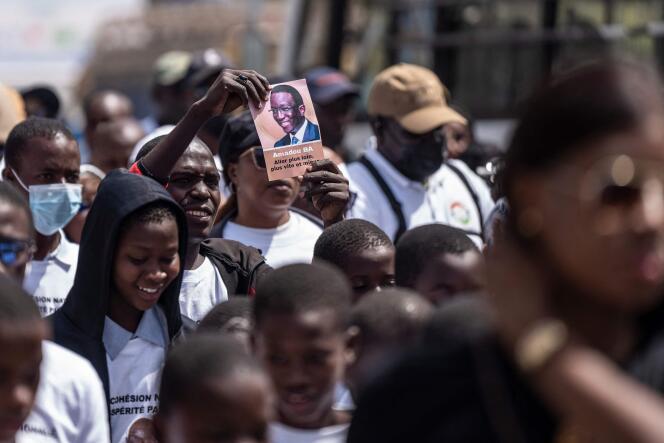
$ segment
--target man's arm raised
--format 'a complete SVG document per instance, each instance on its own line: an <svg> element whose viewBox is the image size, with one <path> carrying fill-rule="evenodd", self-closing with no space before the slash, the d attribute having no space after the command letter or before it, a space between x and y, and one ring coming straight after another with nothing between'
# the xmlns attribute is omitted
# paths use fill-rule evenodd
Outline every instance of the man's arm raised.
<svg viewBox="0 0 664 443"><path fill-rule="evenodd" d="M151 151L140 161L143 168L153 177L165 181L170 174L175 164L194 138L201 127L209 118L217 115L231 112L240 106L247 105L251 102L258 108L262 108L269 96L268 91L270 87L268 80L263 76L252 70L243 70L225 69L216 79L203 98L194 103L172 131Z"/></svg>

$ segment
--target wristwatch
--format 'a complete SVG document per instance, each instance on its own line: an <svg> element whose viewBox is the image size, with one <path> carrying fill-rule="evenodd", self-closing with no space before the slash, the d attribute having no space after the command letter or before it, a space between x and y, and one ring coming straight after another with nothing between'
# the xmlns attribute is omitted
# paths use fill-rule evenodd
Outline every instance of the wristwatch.
<svg viewBox="0 0 664 443"><path fill-rule="evenodd" d="M536 371L541 368L547 363L567 344L569 337L568 329L562 321L552 318L548 318L536 322L522 337L517 340L514 351L516 363L523 372L530 373Z"/></svg>

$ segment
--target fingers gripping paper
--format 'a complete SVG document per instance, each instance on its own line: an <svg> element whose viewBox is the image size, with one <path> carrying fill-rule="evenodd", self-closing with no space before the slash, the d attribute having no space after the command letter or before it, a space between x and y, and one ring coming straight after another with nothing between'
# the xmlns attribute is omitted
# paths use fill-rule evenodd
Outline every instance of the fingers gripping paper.
<svg viewBox="0 0 664 443"><path fill-rule="evenodd" d="M305 80L301 79L294 81L272 85L269 101L260 109L250 107L258 135L262 145L268 177L270 181L302 175L311 163L324 158L323 147L319 128L312 101Z"/></svg>

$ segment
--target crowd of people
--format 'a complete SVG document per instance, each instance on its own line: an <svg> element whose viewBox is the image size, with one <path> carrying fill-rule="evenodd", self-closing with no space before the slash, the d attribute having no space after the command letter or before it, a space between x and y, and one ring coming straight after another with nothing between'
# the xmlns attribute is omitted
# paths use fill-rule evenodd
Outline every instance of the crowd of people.
<svg viewBox="0 0 664 443"><path fill-rule="evenodd" d="M153 82L154 115L139 121L129 98L115 89L95 91L82 101L86 127L78 139L58 115L59 101L41 87L19 93L7 87L0 88L0 142L4 147L0 199L0 442L154 443L233 442L279 443L500 442L664 442L664 109L664 90L656 72L646 65L617 58L589 62L553 77L524 103L510 145L499 162L491 161L498 152L475 141L469 115L452 106L450 93L433 71L406 62L386 68L374 78L365 103L372 134L363 149L347 145L345 134L360 99L360 89L341 72L324 66L305 73L327 158L313 162L302 176L268 181L264 152L247 106L270 107L274 80L252 70L235 69L222 54L209 50L198 52L171 51L156 60ZM487 164L504 166L484 177ZM290 143L302 127L290 127Z"/></svg>

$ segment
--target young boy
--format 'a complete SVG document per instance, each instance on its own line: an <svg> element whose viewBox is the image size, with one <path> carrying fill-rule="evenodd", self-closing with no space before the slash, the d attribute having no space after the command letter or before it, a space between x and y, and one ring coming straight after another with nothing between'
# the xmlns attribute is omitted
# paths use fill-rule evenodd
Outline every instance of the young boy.
<svg viewBox="0 0 664 443"><path fill-rule="evenodd" d="M94 370L88 362L77 355L47 340L52 335L48 323L42 319L34 302L17 284L4 277L0 277L0 350L0 372L2 379L0 386L0 441L23 442L45 442L100 443L108 442L109 436L106 407L102 385Z"/></svg>
<svg viewBox="0 0 664 443"><path fill-rule="evenodd" d="M480 290L483 286L483 277L482 273L483 261L482 255L475 244L462 230L441 224L433 224L418 227L406 232L397 243L396 248L395 268L396 272L396 285L414 290L436 305L460 293Z"/></svg>
<svg viewBox="0 0 664 443"><path fill-rule="evenodd" d="M421 296L408 290L399 288L392 288L384 291L378 291L367 294L354 306L351 312L349 346L352 352L351 363L347 366L345 379L354 401L358 400L358 395L366 384L373 379L405 350L417 344L424 329L433 314L433 305Z"/></svg>
<svg viewBox="0 0 664 443"><path fill-rule="evenodd" d="M198 333L217 333L228 334L240 341L248 351L250 348L251 316L252 302L249 297L235 296L226 301L219 304L210 310L200 323L196 331Z"/></svg>
<svg viewBox="0 0 664 443"><path fill-rule="evenodd" d="M13 442L15 436L30 413L35 401L40 379L40 366L43 358L41 342L50 336L47 323L42 320L35 304L17 285L5 277L0 277L0 350L0 372L2 379L0 386L0 442Z"/></svg>
<svg viewBox="0 0 664 443"><path fill-rule="evenodd" d="M324 260L336 266L342 270L350 282L353 290L353 302L356 302L364 294L371 291L393 286L395 282L394 267L395 250L391 240L382 230L372 223L359 219L350 219L335 224L326 229L317 240L314 250L314 262Z"/></svg>
<svg viewBox="0 0 664 443"><path fill-rule="evenodd" d="M73 283L79 250L77 245L68 241L62 229L78 213L81 202L81 186L79 182L80 157L77 142L65 125L57 120L36 117L24 121L15 126L8 136L5 147L6 166L2 173L3 179L16 187L29 201L35 227L37 231L34 257L24 282L24 288L36 301L43 316L51 314L62 305Z"/></svg>
<svg viewBox="0 0 664 443"><path fill-rule="evenodd" d="M109 174L102 183L87 219L81 244L80 263L74 285L64 305L53 317L56 342L86 357L92 364L104 383L110 415L111 435L113 443L124 441L131 424L141 418L150 418L157 410L159 377L167 348L177 335L182 333L183 321L179 309L178 299L186 246L186 219L181 209L160 184L150 179L125 172L116 171Z"/></svg>
<svg viewBox="0 0 664 443"><path fill-rule="evenodd" d="M271 443L329 443L344 442L350 417L349 413L333 410L335 388L343 376L346 356L346 331L350 305L351 289L342 273L329 265L321 264L297 264L283 267L274 271L260 283L254 300L253 315L254 328L252 341L256 355L267 370L275 387L277 399L277 421L271 425Z"/></svg>
<svg viewBox="0 0 664 443"><path fill-rule="evenodd" d="M273 395L269 379L255 360L247 354L245 349L233 339L210 335L200 335L192 338L175 347L169 354L163 371L159 396L161 404L155 420L159 443L195 443L213 441L259 443L268 443L268 426L273 414Z"/></svg>

